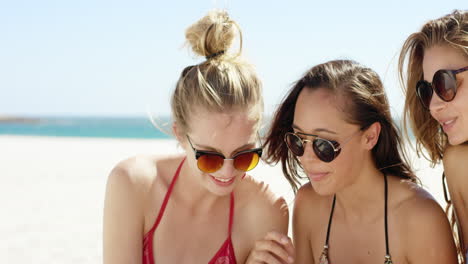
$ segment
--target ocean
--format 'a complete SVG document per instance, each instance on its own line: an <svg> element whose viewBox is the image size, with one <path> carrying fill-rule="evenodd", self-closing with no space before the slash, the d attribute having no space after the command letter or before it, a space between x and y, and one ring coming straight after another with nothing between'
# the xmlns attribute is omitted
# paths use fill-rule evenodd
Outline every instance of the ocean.
<svg viewBox="0 0 468 264"><path fill-rule="evenodd" d="M156 139L165 139L174 138L171 134L171 121L169 117L159 117L154 119L159 127L155 127L152 123L149 117L41 117L39 118L26 118L25 120L9 121L7 122L0 120L0 135L15 135L38 136L67 137L85 137L108 138ZM265 118L261 134L264 135L270 121L269 118ZM410 133L410 139L414 141L414 135ZM400 126L400 121L395 119L397 126Z"/></svg>
<svg viewBox="0 0 468 264"><path fill-rule="evenodd" d="M39 136L68 137L86 137L109 138L126 138L149 139L166 139L171 138L170 132L171 128L168 117L157 118L156 123L164 130L164 132L154 126L148 117L127 117L123 118L117 117L41 117L37 118L30 118L23 120L0 122L0 135L16 135Z"/></svg>

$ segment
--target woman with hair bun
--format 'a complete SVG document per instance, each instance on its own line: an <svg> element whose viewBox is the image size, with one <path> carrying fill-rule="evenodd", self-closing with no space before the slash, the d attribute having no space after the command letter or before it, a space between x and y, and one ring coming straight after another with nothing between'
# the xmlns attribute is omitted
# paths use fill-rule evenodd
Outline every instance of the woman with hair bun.
<svg viewBox="0 0 468 264"><path fill-rule="evenodd" d="M223 11L212 11L187 29L186 38L193 51L207 59L199 64L186 67L182 72L172 96L171 103L173 121L173 134L184 151L184 155L150 156L137 156L121 162L110 173L107 184L104 213L104 230L103 235L104 263L142 263L146 264L187 263L231 264L238 263L292 263L295 254L290 239L286 236L288 229L288 208L283 198L275 197L265 184L257 181L246 173L254 168L262 157L262 150L258 135L263 109L261 83L253 68L240 57L240 51L232 55L229 50L237 34L241 41L240 27Z"/></svg>
<svg viewBox="0 0 468 264"><path fill-rule="evenodd" d="M410 35L404 44L399 59L399 71L406 95L404 114L405 126L408 122L416 139L416 149L418 153L423 155L434 165L443 160L444 173L443 177L444 191L448 206L447 211L450 216L456 239L461 262L465 264L468 257L468 169L464 165L468 160L468 12L464 10L456 10L452 13L425 23L421 30ZM448 188L448 195L445 186L445 176ZM453 204L453 210L450 209Z"/></svg>

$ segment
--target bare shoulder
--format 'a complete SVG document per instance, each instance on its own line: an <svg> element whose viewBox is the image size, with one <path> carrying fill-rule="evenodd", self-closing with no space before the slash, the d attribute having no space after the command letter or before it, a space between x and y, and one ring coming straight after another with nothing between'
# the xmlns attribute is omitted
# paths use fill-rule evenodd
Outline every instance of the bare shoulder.
<svg viewBox="0 0 468 264"><path fill-rule="evenodd" d="M333 199L333 195L323 196L316 193L310 182L303 185L297 192L294 205L293 218L293 235L298 263L313 263L314 260L318 258L317 252L314 252L314 246L317 239L323 237L326 223L324 223L324 219L329 219L324 215L329 213Z"/></svg>
<svg viewBox="0 0 468 264"><path fill-rule="evenodd" d="M450 162L465 161L468 154L468 144L461 144L463 145L458 145L454 146L450 145L445 149L443 159L444 163L446 162Z"/></svg>
<svg viewBox="0 0 468 264"><path fill-rule="evenodd" d="M399 187L392 183L394 190L388 193L394 196L390 201L391 214L394 222L398 228L400 240L407 249L406 255L410 263L455 263L456 252L452 234L448 220L445 213L437 201L425 190L416 184L411 182L393 179L392 182L399 181ZM426 252L437 252L437 254L431 255Z"/></svg>
<svg viewBox="0 0 468 264"><path fill-rule="evenodd" d="M306 183L299 189L295 197L293 217L294 225L296 225L302 230L320 226L318 223L323 220L324 213L328 215L331 207L333 197L332 195L324 196L317 194L310 183Z"/></svg>
<svg viewBox="0 0 468 264"><path fill-rule="evenodd" d="M141 241L143 234L145 219L145 213L144 209L146 205L148 195L154 182L160 173L160 163L166 163L172 161L169 159L161 159L149 156L136 156L120 162L113 168L108 177L105 196L103 220L103 249L104 263L135 263L142 259Z"/></svg>
<svg viewBox="0 0 468 264"><path fill-rule="evenodd" d="M268 184L258 181L251 177L246 177L243 181L237 193L236 200L240 203L239 205L242 209L244 217L250 221L257 224L256 229L264 230L259 233L264 233L272 230L276 230L285 233L287 233L288 228L289 214L288 206L284 198L277 195L271 191Z"/></svg>
<svg viewBox="0 0 468 264"><path fill-rule="evenodd" d="M243 185L240 191L242 191L243 195L246 199L242 199L245 204L245 208L248 208L252 210L260 210L264 213L267 213L267 217L276 216L283 216L284 214L288 215L288 207L286 202L284 198L273 193L268 184L264 182L256 180L252 177L246 177L243 181Z"/></svg>
<svg viewBox="0 0 468 264"><path fill-rule="evenodd" d="M404 235L408 237L408 241L412 241L420 239L425 236L428 241L428 230L434 233L434 237L441 236L449 238L451 235L448 219L443 209L430 193L417 184L406 180L397 179L396 177L393 177L389 186L389 190L394 189L388 193L394 197L390 199L390 208L393 208L393 214L397 220L398 218L397 224L400 228L399 229Z"/></svg>
<svg viewBox="0 0 468 264"><path fill-rule="evenodd" d="M446 218L443 210L439 204L430 193L417 184L407 180L403 180L393 177L389 184L389 194L394 196L390 203L397 213L409 221L413 221L420 222L417 224L423 224L417 219L424 219L427 217L434 217L440 220L441 217Z"/></svg>
<svg viewBox="0 0 468 264"><path fill-rule="evenodd" d="M108 178L108 188L115 187L126 188L130 191L141 194L146 193L157 175L157 164L158 160L153 157L149 156L134 156L118 163L112 170Z"/></svg>
<svg viewBox="0 0 468 264"><path fill-rule="evenodd" d="M303 207L318 206L320 206L320 201L325 200L327 196L321 196L315 192L315 191L310 183L306 183L299 189L296 195L295 202L295 209L296 207L299 209Z"/></svg>
<svg viewBox="0 0 468 264"><path fill-rule="evenodd" d="M119 162L113 169L110 175L111 178L124 178L135 184L150 180L155 177L156 170L156 166L158 159L152 156L142 156L135 156Z"/></svg>
<svg viewBox="0 0 468 264"><path fill-rule="evenodd" d="M181 158L177 157L165 157L145 155L138 155L119 162L112 170L108 178L107 187L109 189L116 188L120 190L124 190L128 195L135 195L140 202L144 200L146 195L150 192L155 180L159 178L163 183L171 180L165 178L166 173L164 173L165 168L171 168L175 166L174 164Z"/></svg>
<svg viewBox="0 0 468 264"><path fill-rule="evenodd" d="M312 211L310 207L315 205L314 201L317 200L316 194L313 189L310 183L304 184L306 185L301 186L296 195L294 203L293 218L293 236L296 244L300 245L299 241L308 241L303 243L308 243L310 230L312 223L315 223L314 218L313 220L314 215L310 213ZM301 236L301 239L298 237Z"/></svg>
<svg viewBox="0 0 468 264"><path fill-rule="evenodd" d="M466 177L468 170L465 164L468 160L468 144L463 144L465 145L448 146L444 153L443 160L444 170L448 181L456 182L456 184L468 184L468 177Z"/></svg>

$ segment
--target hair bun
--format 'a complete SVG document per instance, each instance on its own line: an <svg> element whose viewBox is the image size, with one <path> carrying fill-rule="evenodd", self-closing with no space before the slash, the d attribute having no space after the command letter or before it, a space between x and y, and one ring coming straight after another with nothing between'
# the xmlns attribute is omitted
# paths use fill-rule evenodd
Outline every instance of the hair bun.
<svg viewBox="0 0 468 264"><path fill-rule="evenodd" d="M192 25L186 30L185 35L187 41L190 45L194 53L201 56L204 56L208 59L216 57L225 53L231 46L236 34L236 30L239 29L235 21L231 20L227 12L219 10L212 10L208 14Z"/></svg>

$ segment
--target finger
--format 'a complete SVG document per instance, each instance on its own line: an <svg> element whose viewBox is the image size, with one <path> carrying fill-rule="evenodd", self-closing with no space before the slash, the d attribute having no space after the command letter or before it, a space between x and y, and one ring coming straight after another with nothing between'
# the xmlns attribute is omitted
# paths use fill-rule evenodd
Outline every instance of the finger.
<svg viewBox="0 0 468 264"><path fill-rule="evenodd" d="M259 240L261 241L257 241L255 246L255 250L261 252L268 252L286 263L292 263L293 260L292 257L284 247L284 246L272 240Z"/></svg>
<svg viewBox="0 0 468 264"><path fill-rule="evenodd" d="M279 259L269 252L268 251L256 250L251 253L251 256L254 262L252 263L258 263L277 264L284 264Z"/></svg>
<svg viewBox="0 0 468 264"><path fill-rule="evenodd" d="M265 237L266 240L271 240L275 241L283 246L290 256L295 257L295 251L294 246L291 239L287 236L279 232L275 231L269 231Z"/></svg>
<svg viewBox="0 0 468 264"><path fill-rule="evenodd" d="M287 236L282 234L282 233L275 231L271 231L266 235L265 239L268 239L276 241L278 243L283 245L283 246L290 256L295 257L295 251L294 246L291 239Z"/></svg>
<svg viewBox="0 0 468 264"><path fill-rule="evenodd" d="M275 231L269 231L265 237L265 240L273 240L280 244L286 245L286 244L290 243L290 241L289 237L279 232Z"/></svg>
<svg viewBox="0 0 468 264"><path fill-rule="evenodd" d="M288 237L288 243L284 245L283 246L288 253L290 257L291 255L294 259L295 257L295 250L294 245L291 239L291 238Z"/></svg>

